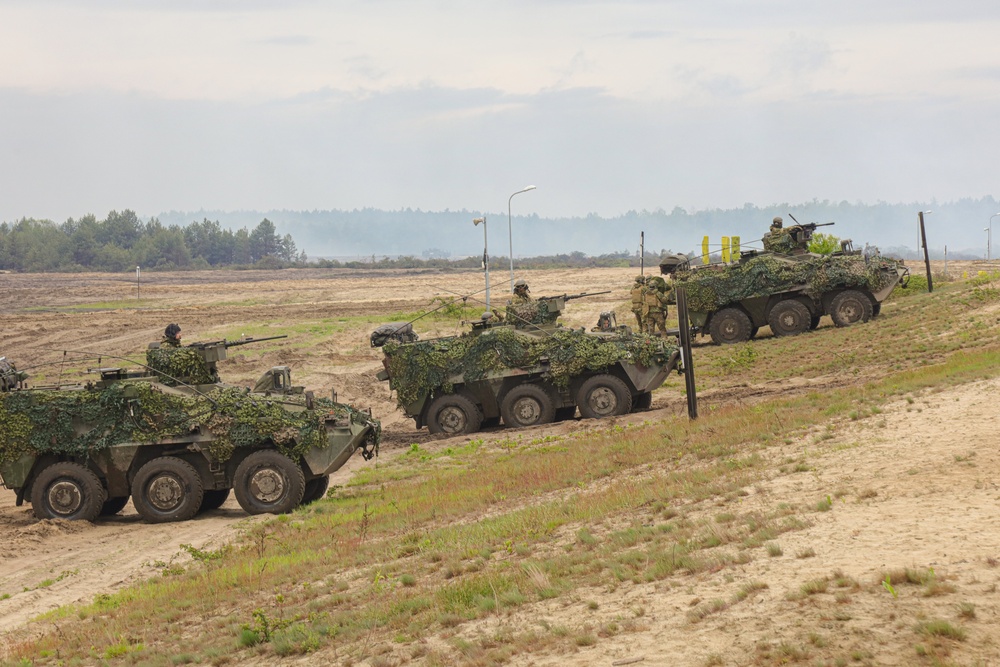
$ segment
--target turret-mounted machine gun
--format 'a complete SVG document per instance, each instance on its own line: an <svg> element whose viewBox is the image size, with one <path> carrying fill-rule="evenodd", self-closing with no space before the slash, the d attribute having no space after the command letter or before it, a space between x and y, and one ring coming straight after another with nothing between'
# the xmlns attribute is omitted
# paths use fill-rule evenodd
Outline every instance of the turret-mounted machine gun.
<svg viewBox="0 0 1000 667"><path fill-rule="evenodd" d="M506 322L520 329L532 329L555 325L567 302L571 300L610 293L610 289L607 291L549 296L542 296L533 302L517 305L511 305L507 306Z"/></svg>
<svg viewBox="0 0 1000 667"><path fill-rule="evenodd" d="M198 342L178 347L163 346L158 343L150 343L146 354L148 371L160 376L165 383L189 384L193 385L217 383L219 379L217 363L226 359L229 348L272 340L287 338L286 334L259 338L244 338L232 341L224 339L216 341Z"/></svg>

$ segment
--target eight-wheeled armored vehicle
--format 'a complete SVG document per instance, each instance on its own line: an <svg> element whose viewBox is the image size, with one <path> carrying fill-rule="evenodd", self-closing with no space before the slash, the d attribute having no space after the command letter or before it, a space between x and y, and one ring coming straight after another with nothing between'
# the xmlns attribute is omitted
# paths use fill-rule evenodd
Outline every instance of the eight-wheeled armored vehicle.
<svg viewBox="0 0 1000 667"><path fill-rule="evenodd" d="M854 250L850 240L844 240L840 251L827 255L799 252L748 251L743 253L736 263L691 266L687 257L680 255L666 256L660 263L661 274L673 274L675 285L686 287L691 327L702 335L708 334L718 344L740 343L753 338L761 326L769 325L775 336L795 335L818 327L821 316L829 314L836 326L848 326L879 315L882 303L897 285L906 281L909 272L901 261L882 257L876 249ZM800 225L807 241L813 224Z"/></svg>
<svg viewBox="0 0 1000 667"><path fill-rule="evenodd" d="M578 408L582 417L595 418L619 415L650 406L651 394L678 365L678 348L661 339L633 333L626 325L598 333L563 327L556 322L568 299L585 295L563 295L509 308L502 323L487 314L467 332L458 336L403 343L391 339L384 343L384 369L377 376L396 391L398 406L421 428L426 425L432 433L460 434L478 431L485 421L502 419L506 426L527 427L574 416Z"/></svg>
<svg viewBox="0 0 1000 667"><path fill-rule="evenodd" d="M288 366L273 367L261 376L253 390L219 382L217 362L226 359L228 348L255 340L203 342L181 347L149 346L145 366L138 370L117 367L93 369L98 379L81 384L27 388L25 373L9 362L0 363L0 482L16 492L18 506L28 499L37 518L90 520L120 511L131 497L136 510L148 522L186 521L201 511L220 507L233 489L240 506L249 513L283 513L325 495L329 474L342 466L358 448L367 459L376 453L381 434L380 423L367 413L337 402L335 395L323 399L292 385Z"/></svg>

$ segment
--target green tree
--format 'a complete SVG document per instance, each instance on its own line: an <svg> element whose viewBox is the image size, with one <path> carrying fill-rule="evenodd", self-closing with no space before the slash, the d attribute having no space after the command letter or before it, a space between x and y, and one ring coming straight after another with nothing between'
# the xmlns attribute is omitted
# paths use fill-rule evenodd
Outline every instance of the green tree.
<svg viewBox="0 0 1000 667"><path fill-rule="evenodd" d="M840 250L840 239L832 234L814 233L811 238L808 244L808 251L812 253L827 255Z"/></svg>
<svg viewBox="0 0 1000 667"><path fill-rule="evenodd" d="M270 256L275 257L279 256L281 244L281 238L276 233L275 225L266 218L249 234L251 261L255 262L265 257Z"/></svg>

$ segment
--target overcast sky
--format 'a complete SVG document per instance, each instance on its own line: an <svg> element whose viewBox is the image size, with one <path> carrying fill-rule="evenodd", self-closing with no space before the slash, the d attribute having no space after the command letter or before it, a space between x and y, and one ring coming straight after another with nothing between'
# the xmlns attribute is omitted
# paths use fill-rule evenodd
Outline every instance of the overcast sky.
<svg viewBox="0 0 1000 667"><path fill-rule="evenodd" d="M89 2L0 1L0 220L34 217L57 220L130 208L145 217L165 211L377 208L506 212L509 195L530 183L539 187L512 200L515 213L547 216L616 215L632 209L699 209L813 200L911 202L1000 195L1000 2L982 0L781 0L449 1L93 0Z"/></svg>

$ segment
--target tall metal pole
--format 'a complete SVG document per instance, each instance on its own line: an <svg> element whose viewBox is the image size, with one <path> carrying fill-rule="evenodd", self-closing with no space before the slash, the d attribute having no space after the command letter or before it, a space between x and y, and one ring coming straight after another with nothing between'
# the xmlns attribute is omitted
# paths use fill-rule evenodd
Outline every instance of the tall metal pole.
<svg viewBox="0 0 1000 667"><path fill-rule="evenodd" d="M509 243L510 271L510 291L513 295L514 281L513 261L512 242L511 206L511 200L516 195L536 189L536 185L530 185L514 193L509 197L508 204L508 221Z"/></svg>
<svg viewBox="0 0 1000 667"><path fill-rule="evenodd" d="M644 231L640 231L640 275L644 275Z"/></svg>
<svg viewBox="0 0 1000 667"><path fill-rule="evenodd" d="M929 293L933 291L932 277L926 240L924 217L925 212L921 211L918 215L921 239L924 255L926 271L927 284Z"/></svg>
<svg viewBox="0 0 1000 667"><path fill-rule="evenodd" d="M137 265L136 270L137 292L137 300L140 300L140 266Z"/></svg>
<svg viewBox="0 0 1000 667"><path fill-rule="evenodd" d="M988 230L988 245L987 260L989 261L991 258L991 237L992 219L995 217L1000 216L1000 212L990 215Z"/></svg>
<svg viewBox="0 0 1000 667"><path fill-rule="evenodd" d="M490 288L489 265L488 245L487 222L485 214L482 218L477 218L473 220L475 227L481 222L484 227L484 246L483 263L485 274L485 292L486 312L491 312L490 303Z"/></svg>

